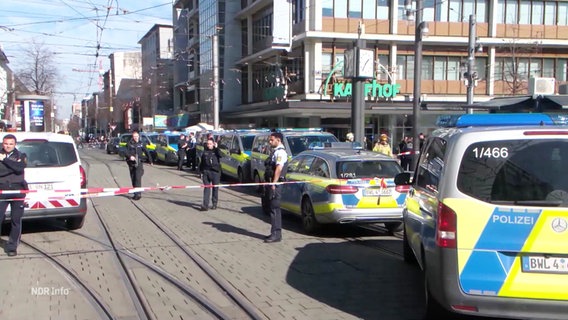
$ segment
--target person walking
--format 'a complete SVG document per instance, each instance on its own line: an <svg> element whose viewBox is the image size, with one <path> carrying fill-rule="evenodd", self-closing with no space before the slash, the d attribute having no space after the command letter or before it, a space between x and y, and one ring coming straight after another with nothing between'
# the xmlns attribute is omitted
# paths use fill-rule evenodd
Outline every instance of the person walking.
<svg viewBox="0 0 568 320"><path fill-rule="evenodd" d="M393 156L391 148L389 144L388 143L388 136L385 134L381 134L379 140L375 144L372 151L384 154L391 157Z"/></svg>
<svg viewBox="0 0 568 320"><path fill-rule="evenodd" d="M282 185L276 183L284 181L286 172L285 166L287 162L288 155L282 142L283 138L282 134L278 132L272 132L268 141L272 148L272 152L265 162L265 172L264 179L267 184L264 185L263 204L263 210L268 211L264 213L270 213L271 223L271 229L270 234L265 238L264 242L268 243L272 243L281 241L282 237L281 231L282 227L282 223L280 203L281 199Z"/></svg>
<svg viewBox="0 0 568 320"><path fill-rule="evenodd" d="M140 139L140 133L135 129L132 133L132 138L127 144L126 156L130 174L132 185L134 188L141 187L142 181L142 177L144 173L143 162L142 160L144 155L146 156L150 165L153 165L152 158L144 143ZM132 199L137 200L141 199L141 192L135 192Z"/></svg>
<svg viewBox="0 0 568 320"><path fill-rule="evenodd" d="M177 167L178 170L181 171L183 170L183 166L186 155L186 151L188 148L188 141L185 135L186 134L180 134L180 135L177 146L178 146L177 155L178 156Z"/></svg>
<svg viewBox="0 0 568 320"><path fill-rule="evenodd" d="M13 134L8 134L3 137L2 144L2 150L0 150L0 190L28 190L27 184L25 180L24 171L27 165L27 158L26 154L20 152L16 147L16 138ZM0 194L0 230L4 221L8 203L11 207L11 230L9 235L9 239L5 246L5 250L8 256L16 256L21 234L21 222L24 211L24 203L25 193L19 193L15 194Z"/></svg>
<svg viewBox="0 0 568 320"><path fill-rule="evenodd" d="M220 182L221 169L220 162L221 155L217 147L213 138L208 138L205 144L203 153L200 160L199 171L201 174L202 182L204 186L202 205L200 211L209 211L209 202L211 197L212 206L211 209L217 209L218 197L218 186Z"/></svg>
<svg viewBox="0 0 568 320"><path fill-rule="evenodd" d="M188 142L188 150L187 159L188 161L187 166L193 171L197 170L196 157L196 153L197 141L194 132L190 132Z"/></svg>

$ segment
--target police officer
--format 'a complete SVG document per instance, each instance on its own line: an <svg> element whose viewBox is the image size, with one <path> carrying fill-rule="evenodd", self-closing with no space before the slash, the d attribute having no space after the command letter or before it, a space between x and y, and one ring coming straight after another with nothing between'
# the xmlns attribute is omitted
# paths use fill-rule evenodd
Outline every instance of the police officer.
<svg viewBox="0 0 568 320"><path fill-rule="evenodd" d="M281 133L277 132L272 132L269 139L269 143L273 150L265 163L265 174L264 179L266 183L264 187L263 202L263 209L266 213L270 213L271 223L271 230L270 235L265 238L264 242L269 243L279 242L282 238L281 231L282 227L281 210L280 205L282 185L274 184L283 181L286 173L285 167L287 160L287 153L282 143L283 137Z"/></svg>
<svg viewBox="0 0 568 320"><path fill-rule="evenodd" d="M200 171L204 188L202 205L200 211L209 211L209 201L211 196L212 205L211 209L215 210L217 208L218 196L218 186L220 183L221 170L220 161L221 155L213 138L210 138L206 141L203 153L200 160L199 171Z"/></svg>
<svg viewBox="0 0 568 320"><path fill-rule="evenodd" d="M185 135L186 134L180 134L178 144L177 157L178 155L177 169L181 171L183 170L182 166L183 168L184 159L186 155L186 151L188 148L188 141Z"/></svg>
<svg viewBox="0 0 568 320"><path fill-rule="evenodd" d="M127 148L126 152L127 162L133 187L141 187L142 179L144 172L142 158L145 154L147 158L150 165L153 165L151 156L147 149L145 144L140 140L140 133L135 129L132 133L132 138L127 144ZM141 192L135 192L132 199L137 200L141 199Z"/></svg>
<svg viewBox="0 0 568 320"><path fill-rule="evenodd" d="M27 164L27 158L25 154L20 152L16 149L16 138L13 134L8 134L3 137L2 146L2 150L0 150L0 190L27 190L27 184L24 177L24 170ZM0 195L0 228L3 223L5 218L5 212L9 203L11 206L11 229L8 241L5 248L8 256L17 256L17 247L19 243L21 235L21 222L24 211L24 203L25 193L19 193L17 194L4 194Z"/></svg>
<svg viewBox="0 0 568 320"><path fill-rule="evenodd" d="M196 160L196 153L197 141L194 132L190 132L188 139L187 160L187 166L193 171L195 171L197 167Z"/></svg>

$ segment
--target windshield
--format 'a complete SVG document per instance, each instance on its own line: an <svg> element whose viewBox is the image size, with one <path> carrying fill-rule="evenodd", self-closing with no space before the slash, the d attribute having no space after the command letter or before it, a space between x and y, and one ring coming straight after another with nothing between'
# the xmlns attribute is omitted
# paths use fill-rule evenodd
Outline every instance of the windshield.
<svg viewBox="0 0 568 320"><path fill-rule="evenodd" d="M26 154L27 156L27 167L58 167L70 165L78 161L73 143L38 141L22 141L17 146L18 150Z"/></svg>
<svg viewBox="0 0 568 320"><path fill-rule="evenodd" d="M169 135L168 140L169 145L176 145L177 147L177 144L179 141L180 136L170 136Z"/></svg>
<svg viewBox="0 0 568 320"><path fill-rule="evenodd" d="M158 135L154 135L156 134L152 135L147 135L149 142L150 140L152 144L155 144L157 140Z"/></svg>
<svg viewBox="0 0 568 320"><path fill-rule="evenodd" d="M309 135L289 136L285 136L288 143L292 156L296 155L303 151L307 150L311 146L318 145L322 145L326 142L338 142L338 139L334 135L328 134L324 135L320 134L321 135Z"/></svg>
<svg viewBox="0 0 568 320"><path fill-rule="evenodd" d="M368 160L366 161L350 161L338 162L336 166L337 168L337 177L345 179L366 178L392 178L399 173L403 172L403 171L399 164L394 161L374 160Z"/></svg>
<svg viewBox="0 0 568 320"><path fill-rule="evenodd" d="M563 173L568 167L568 140L545 140L526 140L496 141L475 143L468 147L461 162L457 184L460 191L473 197L488 202L498 204L546 206L557 206L568 207L568 180Z"/></svg>
<svg viewBox="0 0 568 320"><path fill-rule="evenodd" d="M247 151L248 151L252 150L252 146L255 135L247 135L247 136L243 136L241 137L244 150Z"/></svg>

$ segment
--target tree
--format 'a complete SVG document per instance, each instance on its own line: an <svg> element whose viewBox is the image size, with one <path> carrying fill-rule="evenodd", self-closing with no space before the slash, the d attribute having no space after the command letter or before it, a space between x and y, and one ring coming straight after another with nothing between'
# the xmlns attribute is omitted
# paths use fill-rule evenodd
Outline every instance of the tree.
<svg viewBox="0 0 568 320"><path fill-rule="evenodd" d="M50 50L42 43L36 43L35 41L22 51L24 60L23 66L17 73L19 78L32 93L43 95L52 94L55 88L56 81L58 74L54 57L54 53Z"/></svg>

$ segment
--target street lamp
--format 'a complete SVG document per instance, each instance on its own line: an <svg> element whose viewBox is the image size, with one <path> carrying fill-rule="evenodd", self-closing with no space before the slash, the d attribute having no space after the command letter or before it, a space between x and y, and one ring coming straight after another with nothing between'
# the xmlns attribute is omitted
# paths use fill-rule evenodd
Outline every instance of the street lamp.
<svg viewBox="0 0 568 320"><path fill-rule="evenodd" d="M420 150L419 135L419 127L418 127L420 115L420 101L421 91L422 65L423 35L428 32L428 28L427 24L423 19L423 0L416 0L415 17L415 23L416 27L415 32L415 48L414 71L413 102L413 115L412 119L413 125L413 147L412 168L415 168ZM408 11L409 5L408 1L406 6Z"/></svg>

